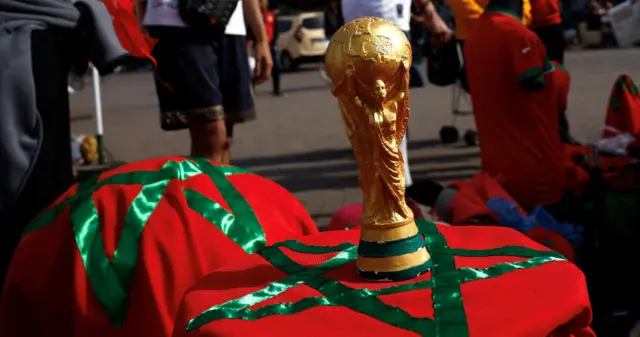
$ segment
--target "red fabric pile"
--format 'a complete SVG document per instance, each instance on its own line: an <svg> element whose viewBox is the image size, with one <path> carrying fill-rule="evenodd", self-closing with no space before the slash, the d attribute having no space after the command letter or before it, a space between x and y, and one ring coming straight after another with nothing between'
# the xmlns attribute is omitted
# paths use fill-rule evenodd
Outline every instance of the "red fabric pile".
<svg viewBox="0 0 640 337"><path fill-rule="evenodd" d="M500 184L487 173L482 172L477 174L469 180L460 180L451 184L457 191L448 209L453 217L452 226L464 226L476 223L481 219L483 224L488 225L499 225L499 220L487 206L487 201L493 198L502 198L512 201L516 206L517 203L504 189ZM560 233L537 226L536 227L524 233L529 238L563 255L570 261L574 262L574 250L571 244ZM521 214L527 214L522 208L517 207Z"/></svg>
<svg viewBox="0 0 640 337"><path fill-rule="evenodd" d="M611 92L605 120L605 125L618 131L636 136L640 135L640 94L638 88L629 75L624 74L619 76L614 85ZM615 136L616 133L611 130L603 130L603 138Z"/></svg>
<svg viewBox="0 0 640 337"><path fill-rule="evenodd" d="M271 181L238 168L221 166L203 160L172 157L148 160L126 165L104 173L96 180L81 183L73 187L31 224L18 247L11 263L0 303L0 337L40 336L73 336L110 337L169 336L174 326L174 318L184 292L200 278L226 262L260 250L269 244L318 232L316 226L302 205L287 191Z"/></svg>

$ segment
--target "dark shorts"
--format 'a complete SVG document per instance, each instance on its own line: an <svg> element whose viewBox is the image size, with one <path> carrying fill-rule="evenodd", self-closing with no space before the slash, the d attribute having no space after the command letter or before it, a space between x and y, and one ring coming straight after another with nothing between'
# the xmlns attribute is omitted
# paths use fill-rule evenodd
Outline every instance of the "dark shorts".
<svg viewBox="0 0 640 337"><path fill-rule="evenodd" d="M159 40L152 51L157 63L155 83L161 111L161 125L163 130L179 130L194 125L201 124L223 119L232 123L241 123L255 118L251 76L249 68L246 41L246 36L228 35L216 39L200 35L187 28L159 27L149 27L151 35Z"/></svg>

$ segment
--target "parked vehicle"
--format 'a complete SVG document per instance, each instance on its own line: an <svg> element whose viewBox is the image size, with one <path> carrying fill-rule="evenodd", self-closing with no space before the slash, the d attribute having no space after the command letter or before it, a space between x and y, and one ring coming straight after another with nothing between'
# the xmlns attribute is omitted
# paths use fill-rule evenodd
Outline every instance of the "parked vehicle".
<svg viewBox="0 0 640 337"><path fill-rule="evenodd" d="M279 60L283 71L292 71L297 69L300 64L306 63L321 62L329 42L324 33L324 22L323 13L319 12L308 12L294 15L279 16L277 20L279 34L276 44L279 54Z"/></svg>

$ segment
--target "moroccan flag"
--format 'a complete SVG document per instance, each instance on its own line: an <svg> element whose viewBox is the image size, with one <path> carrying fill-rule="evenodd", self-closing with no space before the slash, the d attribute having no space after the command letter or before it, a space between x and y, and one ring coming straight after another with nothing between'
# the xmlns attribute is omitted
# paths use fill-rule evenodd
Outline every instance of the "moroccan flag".
<svg viewBox="0 0 640 337"><path fill-rule="evenodd" d="M314 337L337 336L398 337L411 336L470 337L506 336L531 337L594 337L590 328L591 308L582 271L559 254L535 243L516 231L507 228L471 226L460 227L435 225L424 220L418 220L417 224L423 235L434 266L430 271L414 279L401 282L369 282L358 277L355 262L358 252L359 230L331 231L280 243L226 265L201 279L184 297L177 318L173 337L270 337Z"/></svg>
<svg viewBox="0 0 640 337"><path fill-rule="evenodd" d="M98 178L74 186L29 226L13 257L0 301L0 337L46 336L109 337L170 336L178 306L185 291L199 279L224 263L261 250L267 245L318 232L309 215L295 197L274 182L235 167L220 166L205 160L172 157L147 160L123 166L104 173Z"/></svg>
<svg viewBox="0 0 640 337"><path fill-rule="evenodd" d="M156 41L143 33L138 22L135 12L135 0L102 0L113 19L114 28L122 46L132 55L136 57L149 59L155 64L155 60L150 53Z"/></svg>
<svg viewBox="0 0 640 337"><path fill-rule="evenodd" d="M638 88L629 75L624 74L619 76L612 88L606 114L605 123L606 127L611 128L603 130L603 138L612 137L616 135L616 131L623 133L628 133L634 136L640 135L640 95Z"/></svg>

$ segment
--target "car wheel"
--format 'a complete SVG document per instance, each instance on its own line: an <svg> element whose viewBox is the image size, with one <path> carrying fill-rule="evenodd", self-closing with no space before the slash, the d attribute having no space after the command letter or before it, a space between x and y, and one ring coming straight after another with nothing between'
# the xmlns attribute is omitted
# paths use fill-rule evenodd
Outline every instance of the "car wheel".
<svg viewBox="0 0 640 337"><path fill-rule="evenodd" d="M281 53L280 60L280 64L282 68L283 72L288 72L293 71L297 69L297 64L293 58L292 58L288 52L285 51Z"/></svg>

